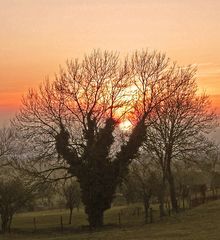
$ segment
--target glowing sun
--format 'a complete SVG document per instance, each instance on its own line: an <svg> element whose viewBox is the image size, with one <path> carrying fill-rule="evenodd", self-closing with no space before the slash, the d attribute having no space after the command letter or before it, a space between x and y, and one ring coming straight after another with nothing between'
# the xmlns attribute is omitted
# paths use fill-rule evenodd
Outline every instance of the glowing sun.
<svg viewBox="0 0 220 240"><path fill-rule="evenodd" d="M119 124L119 128L123 131L127 131L131 129L132 125L132 123L128 120L126 120L124 121Z"/></svg>

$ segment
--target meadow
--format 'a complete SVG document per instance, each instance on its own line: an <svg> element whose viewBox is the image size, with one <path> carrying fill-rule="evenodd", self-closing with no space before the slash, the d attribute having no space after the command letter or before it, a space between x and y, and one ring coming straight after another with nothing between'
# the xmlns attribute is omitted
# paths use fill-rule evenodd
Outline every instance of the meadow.
<svg viewBox="0 0 220 240"><path fill-rule="evenodd" d="M105 213L105 227L102 229L94 231L90 231L87 226L86 216L81 208L80 211L75 210L73 216L73 221L72 226L68 225L68 211L63 209L57 210L43 211L24 213L20 213L15 216L12 225L12 231L10 234L0 235L0 239L4 240L13 239L17 240L18 239L30 240L34 239L49 240L83 240L90 239L121 240L125 239L132 240L136 239L141 240L147 239L154 240L161 239L166 240L170 239L197 240L215 240L219 239L220 233L220 200L218 200L200 205L200 206L160 220L156 208L154 211L154 223L150 224L144 224L144 216L142 212L136 213L137 205L128 207L114 207ZM121 213L120 217L121 225L119 225L119 212ZM63 229L61 227L61 217L62 215Z"/></svg>

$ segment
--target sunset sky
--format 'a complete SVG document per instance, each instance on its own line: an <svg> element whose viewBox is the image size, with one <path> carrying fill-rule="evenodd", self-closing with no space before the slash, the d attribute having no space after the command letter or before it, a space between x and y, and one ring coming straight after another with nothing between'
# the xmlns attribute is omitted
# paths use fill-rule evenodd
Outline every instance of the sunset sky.
<svg viewBox="0 0 220 240"><path fill-rule="evenodd" d="M166 53L168 57L180 64L198 64L198 83L201 91L205 90L212 97L215 106L220 106L220 0L214 0L86 0L0 0L0 112L1 124L6 122L15 113L20 103L21 96L31 87L35 87L47 77L52 78L58 70L60 65L64 65L67 59L79 57L95 48L120 51L122 55L137 49L149 48L158 50Z"/></svg>

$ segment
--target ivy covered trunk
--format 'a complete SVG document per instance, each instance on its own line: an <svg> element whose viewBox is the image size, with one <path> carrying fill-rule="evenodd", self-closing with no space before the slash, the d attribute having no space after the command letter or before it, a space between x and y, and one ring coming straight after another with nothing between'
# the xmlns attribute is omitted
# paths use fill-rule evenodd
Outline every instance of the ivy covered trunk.
<svg viewBox="0 0 220 240"><path fill-rule="evenodd" d="M110 162L104 166L104 164L99 163L98 165L96 161L93 166L87 167L82 168L82 175L78 177L79 179L81 189L82 193L82 201L85 207L85 212L88 216L88 220L90 227L94 228L98 228L103 226L104 211L110 208L114 195L117 185L115 174L114 176L113 166Z"/></svg>
<svg viewBox="0 0 220 240"><path fill-rule="evenodd" d="M110 208L113 197L114 192L108 189L103 189L96 185L92 183L92 184L85 187L85 185L81 184L82 192L82 200L85 206L85 213L87 214L90 227L94 228L98 228L103 226L104 222L103 218L104 216L104 211ZM108 199L106 195L110 196L109 197Z"/></svg>
<svg viewBox="0 0 220 240"><path fill-rule="evenodd" d="M110 208L113 200L117 185L122 181L123 177L127 174L129 165L131 161L136 155L140 146L143 143L145 134L145 128L144 121L146 116L144 116L133 130L128 141L121 146L121 150L114 156L110 158L110 149L114 141L113 131L114 131L116 123L112 118L107 119L104 127L96 131L96 122L88 117L88 129L84 134L86 141L84 152L79 156L69 145L69 132L61 125L61 129L60 133L56 138L56 147L58 154L62 156L69 165L69 172L74 176L76 176L80 184L82 195L82 201L85 206L85 211L88 216L88 221L91 228L97 228L103 226L103 221L104 211Z"/></svg>

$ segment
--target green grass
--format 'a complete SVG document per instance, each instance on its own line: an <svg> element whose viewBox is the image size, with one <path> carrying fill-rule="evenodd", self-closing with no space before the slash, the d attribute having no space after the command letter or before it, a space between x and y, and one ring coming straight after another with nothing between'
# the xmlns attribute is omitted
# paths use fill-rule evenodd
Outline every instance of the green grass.
<svg viewBox="0 0 220 240"><path fill-rule="evenodd" d="M175 216L167 217L160 221L154 222L156 223L144 225L143 222L143 213L139 216L133 216L132 214L134 207L130 208L120 207L115 207L106 212L105 221L107 225L104 229L94 232L89 232L88 228L79 227L87 224L85 215L81 209L80 212L75 211L73 215L73 226L69 227L67 223L68 219L68 211L64 210L57 210L36 212L17 214L14 219L12 229L13 227L13 232L4 236L0 235L0 239L31 240L39 239L44 240L116 240L147 240L159 240L157 239L166 240L170 239L181 240L220 240L220 201L218 200L200 206L194 209L183 212ZM117 226L118 220L118 214L121 210L124 211L121 218L122 222L122 227ZM60 227L60 217L62 214L64 225L64 232L61 234ZM35 217L37 222L37 232L33 234L33 217ZM157 219L156 214L154 219Z"/></svg>

